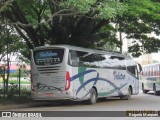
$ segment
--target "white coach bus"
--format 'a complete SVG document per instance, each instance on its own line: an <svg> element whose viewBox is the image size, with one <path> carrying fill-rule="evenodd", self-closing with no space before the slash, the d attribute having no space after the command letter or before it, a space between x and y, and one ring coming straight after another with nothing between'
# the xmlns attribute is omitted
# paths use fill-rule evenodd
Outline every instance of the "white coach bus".
<svg viewBox="0 0 160 120"><path fill-rule="evenodd" d="M156 95L160 95L160 63L156 63L152 64L144 65L142 68L143 73L142 71L142 77L141 82L143 93L146 93L150 91L154 91L155 96Z"/></svg>
<svg viewBox="0 0 160 120"><path fill-rule="evenodd" d="M142 68L134 60L130 58L118 53L108 52L101 50L90 49L72 46L66 45L54 45L52 46L44 46L35 48L32 52L31 67L31 75L32 97L35 100L57 100L68 99L77 101L86 100L91 104L95 104L98 98L104 98L114 96L118 96L122 99L130 99L132 95L137 95L139 92L139 68Z"/></svg>

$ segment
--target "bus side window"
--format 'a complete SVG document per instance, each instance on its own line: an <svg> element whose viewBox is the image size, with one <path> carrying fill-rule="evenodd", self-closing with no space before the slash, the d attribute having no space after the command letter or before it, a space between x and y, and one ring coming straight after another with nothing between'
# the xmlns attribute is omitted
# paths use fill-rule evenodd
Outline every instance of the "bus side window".
<svg viewBox="0 0 160 120"><path fill-rule="evenodd" d="M80 66L79 65L79 57L78 57L76 52L74 50L74 58L70 61L72 61L72 65L76 67Z"/></svg>
<svg viewBox="0 0 160 120"><path fill-rule="evenodd" d="M78 60L72 60L71 62L73 66L78 67L79 65L79 64Z"/></svg>
<svg viewBox="0 0 160 120"><path fill-rule="evenodd" d="M137 77L137 74L136 76L138 69L137 71L137 66L135 62L129 59L126 61L127 65L127 71L133 75Z"/></svg>
<svg viewBox="0 0 160 120"><path fill-rule="evenodd" d="M71 54L69 52L68 57L68 65L72 65L71 62Z"/></svg>
<svg viewBox="0 0 160 120"><path fill-rule="evenodd" d="M68 59L69 65L73 66L78 67L79 63L79 58L78 60L77 55L75 51L70 50L69 55L69 61Z"/></svg>

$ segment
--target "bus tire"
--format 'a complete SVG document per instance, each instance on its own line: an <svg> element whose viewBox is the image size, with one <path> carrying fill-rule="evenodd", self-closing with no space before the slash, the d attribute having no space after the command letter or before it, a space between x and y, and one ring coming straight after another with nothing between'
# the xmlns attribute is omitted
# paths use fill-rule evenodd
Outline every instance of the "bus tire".
<svg viewBox="0 0 160 120"><path fill-rule="evenodd" d="M89 104L95 104L97 101L97 93L95 89L93 87L90 91L90 97L88 101Z"/></svg>
<svg viewBox="0 0 160 120"><path fill-rule="evenodd" d="M144 85L142 83L142 90L144 94L145 94L149 91L144 89Z"/></svg>
<svg viewBox="0 0 160 120"><path fill-rule="evenodd" d="M159 91L156 91L156 85L154 83L153 87L154 95L159 95L160 93Z"/></svg>
<svg viewBox="0 0 160 120"><path fill-rule="evenodd" d="M121 100L127 100L131 99L132 91L130 86L128 89L127 95L121 96L120 97Z"/></svg>

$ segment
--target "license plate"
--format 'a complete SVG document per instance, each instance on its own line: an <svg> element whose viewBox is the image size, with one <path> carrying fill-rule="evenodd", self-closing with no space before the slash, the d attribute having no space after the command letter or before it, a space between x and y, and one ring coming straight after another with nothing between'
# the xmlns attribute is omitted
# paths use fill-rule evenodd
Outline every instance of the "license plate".
<svg viewBox="0 0 160 120"><path fill-rule="evenodd" d="M46 93L46 96L50 97L54 96L53 93Z"/></svg>

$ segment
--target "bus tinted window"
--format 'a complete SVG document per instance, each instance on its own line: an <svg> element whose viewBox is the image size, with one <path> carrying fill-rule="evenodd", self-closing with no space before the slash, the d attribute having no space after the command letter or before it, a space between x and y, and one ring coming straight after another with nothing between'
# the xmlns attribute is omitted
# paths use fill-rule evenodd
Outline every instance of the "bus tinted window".
<svg viewBox="0 0 160 120"><path fill-rule="evenodd" d="M34 51L34 56L35 64L38 65L49 65L60 64L62 62L64 53L64 49L46 49L48 50L44 50Z"/></svg>
<svg viewBox="0 0 160 120"><path fill-rule="evenodd" d="M126 60L127 66L127 71L134 75L136 75L136 73L135 69L137 69L137 67L134 61L128 60Z"/></svg>
<svg viewBox="0 0 160 120"><path fill-rule="evenodd" d="M106 58L105 63L105 64L110 63L111 67L115 69L120 69L125 70L126 68L125 61L125 59L126 58L117 56L113 55L115 56L110 55L112 56L105 55Z"/></svg>
<svg viewBox="0 0 160 120"><path fill-rule="evenodd" d="M105 59L104 57L99 54L97 54L91 53L93 54L86 52L78 51L74 51L70 50L71 63L70 61L69 64L76 67L80 66L91 67L99 67L99 61L101 61Z"/></svg>
<svg viewBox="0 0 160 120"><path fill-rule="evenodd" d="M121 69L126 69L125 64L125 59L122 57L108 55L93 53L84 52L80 51L76 51L70 50L70 55L69 55L71 59L69 62L69 65L77 67L79 66L86 67L106 68Z"/></svg>

